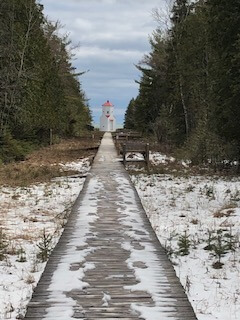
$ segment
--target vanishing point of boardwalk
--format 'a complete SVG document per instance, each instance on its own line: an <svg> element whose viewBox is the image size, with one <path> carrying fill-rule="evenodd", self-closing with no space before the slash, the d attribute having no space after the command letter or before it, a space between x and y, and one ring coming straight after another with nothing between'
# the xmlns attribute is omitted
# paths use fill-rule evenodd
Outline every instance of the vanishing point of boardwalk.
<svg viewBox="0 0 240 320"><path fill-rule="evenodd" d="M77 200L63 234L52 254L40 281L34 293L26 315L26 319L64 319L123 319L128 320L132 319L165 320L171 319L180 320L192 320L196 318L191 306L174 270L149 223L138 196L123 165L118 161L116 151L110 134L106 133L103 139L91 170L86 180L84 187Z"/></svg>

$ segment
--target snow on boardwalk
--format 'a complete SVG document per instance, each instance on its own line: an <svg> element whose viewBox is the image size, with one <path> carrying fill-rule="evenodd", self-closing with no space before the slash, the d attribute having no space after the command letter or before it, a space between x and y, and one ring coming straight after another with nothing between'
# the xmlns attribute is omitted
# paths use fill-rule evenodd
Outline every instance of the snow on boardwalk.
<svg viewBox="0 0 240 320"><path fill-rule="evenodd" d="M26 319L105 319L132 319L165 320L171 319L180 320L196 319L194 312L175 273L148 220L135 189L131 183L129 177L122 164L118 161L111 135L106 133L82 191L74 206L73 210L61 239L54 250L38 285L35 290L26 315Z"/></svg>

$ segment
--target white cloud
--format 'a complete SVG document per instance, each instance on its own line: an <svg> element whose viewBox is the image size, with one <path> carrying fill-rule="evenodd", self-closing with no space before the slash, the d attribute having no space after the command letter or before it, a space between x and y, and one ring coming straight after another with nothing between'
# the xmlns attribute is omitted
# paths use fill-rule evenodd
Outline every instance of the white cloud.
<svg viewBox="0 0 240 320"><path fill-rule="evenodd" d="M89 20L80 18L76 18L76 21L75 19L74 24L77 30L86 31L89 33L93 28L93 22L92 24Z"/></svg>
<svg viewBox="0 0 240 320"><path fill-rule="evenodd" d="M80 49L76 53L74 64L80 71L85 70L91 70L81 78L82 85L90 101L91 106L101 104L107 96L118 103L118 117L121 119L131 98L137 94L137 86L134 80L139 78L139 71L134 67L150 49L148 38L157 25L152 16L152 10L155 8L163 8L167 2L173 0L67 0L40 0L45 7L45 13L52 20L60 20L64 26L64 31L70 33L70 38L76 43L80 43ZM94 116L97 109L93 109Z"/></svg>
<svg viewBox="0 0 240 320"><path fill-rule="evenodd" d="M75 51L75 57L81 59L83 59L87 58L88 59L92 57L97 58L98 58L100 62L102 60L113 61L117 62L120 61L122 62L123 60L127 62L135 62L139 61L142 57L143 56L143 52L135 50L119 50L107 48L102 48L91 46L84 46L79 49L80 50Z"/></svg>

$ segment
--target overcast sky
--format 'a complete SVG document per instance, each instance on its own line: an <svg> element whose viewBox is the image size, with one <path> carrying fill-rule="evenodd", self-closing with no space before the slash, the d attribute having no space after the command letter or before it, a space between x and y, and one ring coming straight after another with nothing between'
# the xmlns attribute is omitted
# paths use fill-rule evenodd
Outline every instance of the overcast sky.
<svg viewBox="0 0 240 320"><path fill-rule="evenodd" d="M136 97L138 92L138 86L134 80L138 80L140 75L135 66L150 49L148 38L156 28L157 24L152 15L153 9L157 8L161 9L166 7L166 0L42 0L40 1L44 6L44 11L50 20L59 20L64 26L64 31L68 32L71 40L75 43L79 43L80 47L76 53L74 64L78 71L90 71L81 77L81 81L83 88L86 93L93 116L94 122L98 124L101 110L101 106L108 98L115 106L115 113L118 123L122 123L127 105L132 97Z"/></svg>

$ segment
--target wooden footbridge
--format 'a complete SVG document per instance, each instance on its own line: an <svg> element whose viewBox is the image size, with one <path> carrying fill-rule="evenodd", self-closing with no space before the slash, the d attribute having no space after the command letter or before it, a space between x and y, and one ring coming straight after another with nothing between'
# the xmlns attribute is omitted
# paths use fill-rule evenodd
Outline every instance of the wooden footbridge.
<svg viewBox="0 0 240 320"><path fill-rule="evenodd" d="M197 320L193 310L171 264L152 229L138 196L123 165L118 161L116 151L110 134L106 132L104 136L91 170L86 180L83 188L74 206L68 222L59 242L53 251L38 285L35 290L26 314L26 319L46 319L50 320L61 319L89 319L93 320L106 319L110 320L115 319L129 320L134 319L161 320Z"/></svg>

